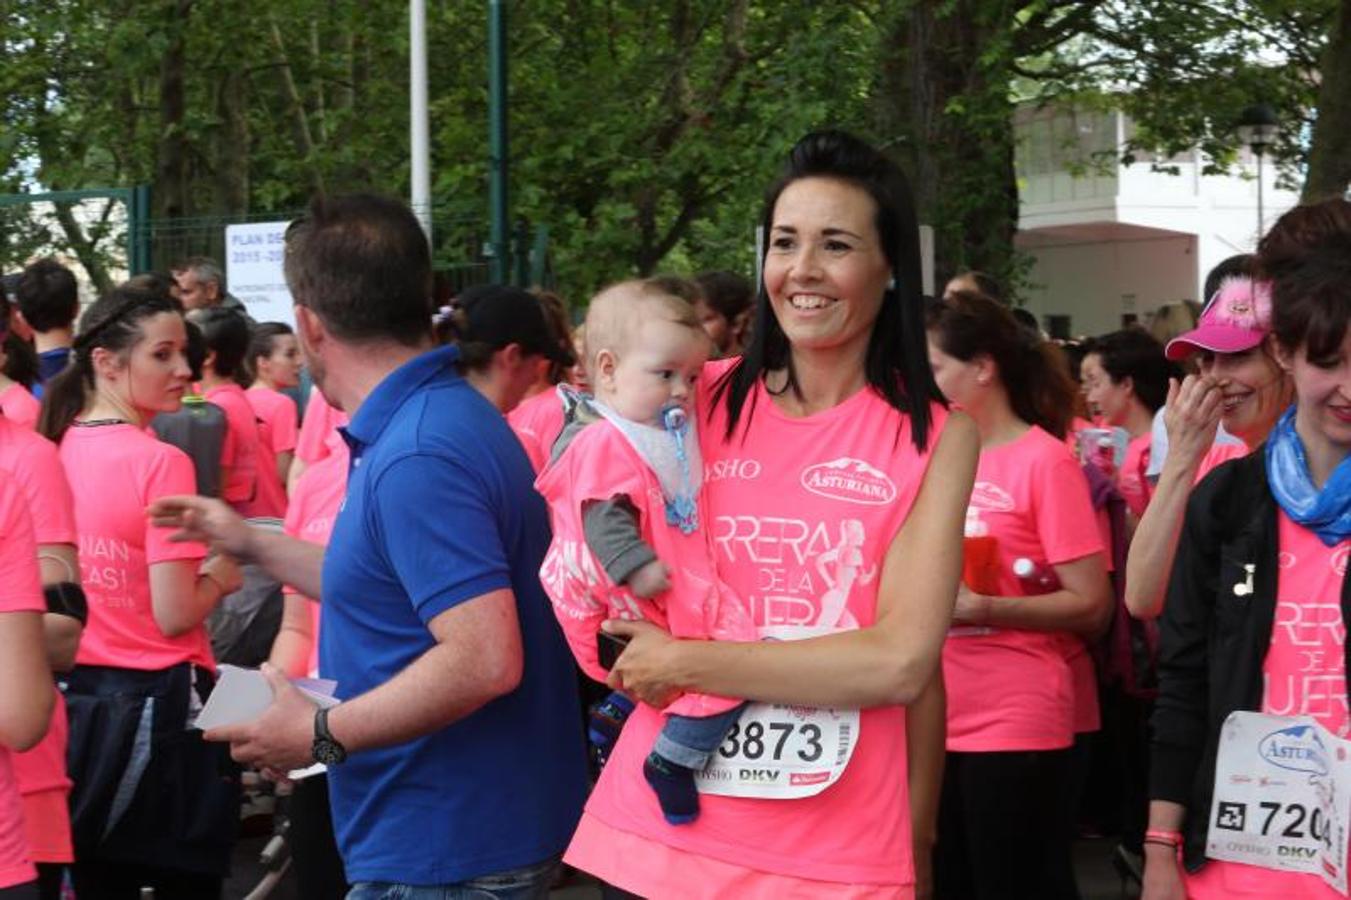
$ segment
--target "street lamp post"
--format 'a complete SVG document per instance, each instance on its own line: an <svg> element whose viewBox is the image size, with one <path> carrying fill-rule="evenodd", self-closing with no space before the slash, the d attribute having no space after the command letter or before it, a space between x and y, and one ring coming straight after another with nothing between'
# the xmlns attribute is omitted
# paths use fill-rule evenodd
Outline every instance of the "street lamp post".
<svg viewBox="0 0 1351 900"><path fill-rule="evenodd" d="M1274 110L1268 104L1255 104L1244 109L1239 119L1237 131L1240 141L1248 146L1256 157L1258 189L1257 206L1257 241L1260 241L1264 231L1264 199L1263 158L1266 151L1275 141L1279 133L1279 120Z"/></svg>

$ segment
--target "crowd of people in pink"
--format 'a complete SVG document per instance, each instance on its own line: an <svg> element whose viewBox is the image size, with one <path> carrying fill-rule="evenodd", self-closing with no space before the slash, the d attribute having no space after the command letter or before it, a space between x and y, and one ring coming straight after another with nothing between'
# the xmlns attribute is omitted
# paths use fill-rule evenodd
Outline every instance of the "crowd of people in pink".
<svg viewBox="0 0 1351 900"><path fill-rule="evenodd" d="M1099 337L1055 342L987 275L967 271L926 297L911 184L888 156L845 132L820 131L799 140L765 198L755 282L732 272L620 279L588 299L498 285L467 288L439 307L427 241L406 205L376 194L318 197L286 233L284 263L295 323L255 322L205 257L119 284L81 312L73 273L46 258L5 280L0 319L0 900L221 898L238 834L244 773L257 772L285 796L294 875L300 898L537 898L566 883L593 882L603 898L1079 898L1072 848L1087 830L1118 836L1115 863L1148 900L1346 897L1351 818L1346 630L1351 516L1351 201L1337 199L1290 209L1249 254L1226 259L1206 280L1204 304ZM198 721L232 668L259 669L270 698L260 713Z"/></svg>

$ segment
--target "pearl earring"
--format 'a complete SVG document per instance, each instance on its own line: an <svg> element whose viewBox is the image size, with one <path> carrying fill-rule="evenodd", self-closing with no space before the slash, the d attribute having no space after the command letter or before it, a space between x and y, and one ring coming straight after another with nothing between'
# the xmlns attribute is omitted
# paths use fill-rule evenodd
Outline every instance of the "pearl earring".
<svg viewBox="0 0 1351 900"><path fill-rule="evenodd" d="M889 278L886 287L886 291L894 291L896 288L896 282L894 276Z"/></svg>

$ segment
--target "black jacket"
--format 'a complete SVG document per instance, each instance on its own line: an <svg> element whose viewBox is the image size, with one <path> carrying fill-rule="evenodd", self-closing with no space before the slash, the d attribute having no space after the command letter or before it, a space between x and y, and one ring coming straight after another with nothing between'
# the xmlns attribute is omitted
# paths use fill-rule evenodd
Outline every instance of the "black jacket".
<svg viewBox="0 0 1351 900"><path fill-rule="evenodd" d="M1194 871L1203 864L1219 736L1224 719L1235 710L1260 711L1263 691L1263 665L1271 640L1275 613L1279 546L1277 506L1268 486L1262 447L1245 457L1220 466L1199 484L1190 497L1160 627L1159 692L1152 720L1150 799L1177 802L1188 808L1184 831L1184 861ZM1344 621L1351 622L1351 580L1342 581L1341 606Z"/></svg>

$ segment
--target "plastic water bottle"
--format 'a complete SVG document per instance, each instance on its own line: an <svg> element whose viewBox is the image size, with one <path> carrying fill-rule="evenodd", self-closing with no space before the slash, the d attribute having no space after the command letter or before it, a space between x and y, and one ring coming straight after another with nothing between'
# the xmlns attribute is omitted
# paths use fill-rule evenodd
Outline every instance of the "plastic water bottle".
<svg viewBox="0 0 1351 900"><path fill-rule="evenodd" d="M1049 593L1059 590L1061 586L1055 573L1048 567L1040 566L1030 558L1020 557L1013 562L1012 567L1013 573L1028 594L1033 595Z"/></svg>

